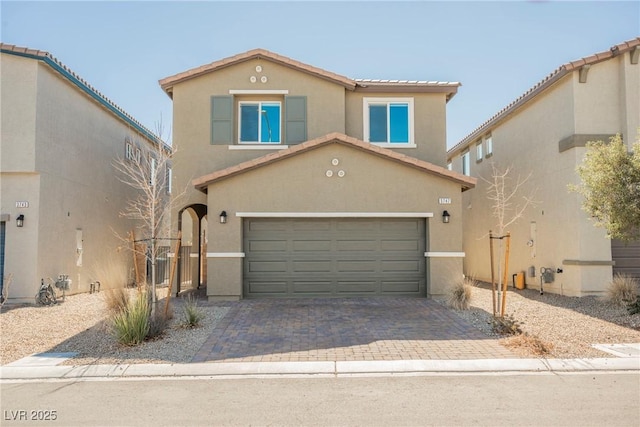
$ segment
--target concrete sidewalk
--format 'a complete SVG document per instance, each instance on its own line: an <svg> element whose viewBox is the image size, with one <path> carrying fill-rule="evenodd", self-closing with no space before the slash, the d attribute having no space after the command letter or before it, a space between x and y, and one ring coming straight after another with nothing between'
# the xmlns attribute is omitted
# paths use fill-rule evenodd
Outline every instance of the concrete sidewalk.
<svg viewBox="0 0 640 427"><path fill-rule="evenodd" d="M139 378L212 378L289 377L339 377L362 376L460 374L573 372L624 371L640 373L640 358L603 358L599 359L490 359L468 360L407 360L385 361L327 361L305 362L233 362L170 364L135 364L72 366L39 366L17 365L0 367L0 380L4 382L31 380L91 380L110 379L131 380Z"/></svg>

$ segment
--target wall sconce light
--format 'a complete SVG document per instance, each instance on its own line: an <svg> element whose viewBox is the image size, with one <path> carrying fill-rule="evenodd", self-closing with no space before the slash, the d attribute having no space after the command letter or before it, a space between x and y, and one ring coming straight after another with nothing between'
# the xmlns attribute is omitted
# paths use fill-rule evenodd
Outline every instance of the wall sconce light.
<svg viewBox="0 0 640 427"><path fill-rule="evenodd" d="M222 211L220 214L220 222L221 224L225 224L227 221L227 215L226 211Z"/></svg>
<svg viewBox="0 0 640 427"><path fill-rule="evenodd" d="M16 226L21 228L22 227L24 226L24 216L25 215L21 214L16 218Z"/></svg>
<svg viewBox="0 0 640 427"><path fill-rule="evenodd" d="M445 209L442 214L442 219L443 223L449 223L450 221L450 214Z"/></svg>

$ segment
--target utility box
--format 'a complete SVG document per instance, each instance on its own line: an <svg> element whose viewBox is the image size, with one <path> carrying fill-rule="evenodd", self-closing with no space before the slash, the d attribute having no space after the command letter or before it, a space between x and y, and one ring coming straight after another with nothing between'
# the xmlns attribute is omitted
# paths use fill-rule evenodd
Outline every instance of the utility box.
<svg viewBox="0 0 640 427"><path fill-rule="evenodd" d="M525 272L520 272L516 274L515 275L515 281L514 285L516 289L522 290L525 289Z"/></svg>

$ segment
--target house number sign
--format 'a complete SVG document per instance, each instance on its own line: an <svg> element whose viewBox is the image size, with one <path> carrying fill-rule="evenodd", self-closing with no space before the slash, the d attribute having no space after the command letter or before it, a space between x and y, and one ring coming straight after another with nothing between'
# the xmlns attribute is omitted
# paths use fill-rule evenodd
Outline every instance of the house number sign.
<svg viewBox="0 0 640 427"><path fill-rule="evenodd" d="M16 208L28 208L29 206L29 202L27 201L16 201Z"/></svg>
<svg viewBox="0 0 640 427"><path fill-rule="evenodd" d="M451 204L451 198L447 198L444 197L440 198L439 199L439 204L443 205L447 204Z"/></svg>

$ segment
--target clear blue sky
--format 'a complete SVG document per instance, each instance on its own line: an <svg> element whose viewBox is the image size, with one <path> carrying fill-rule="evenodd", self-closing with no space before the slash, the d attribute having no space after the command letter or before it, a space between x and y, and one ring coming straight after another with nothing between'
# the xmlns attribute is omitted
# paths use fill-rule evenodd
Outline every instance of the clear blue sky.
<svg viewBox="0 0 640 427"><path fill-rule="evenodd" d="M150 129L162 118L169 132L172 107L171 101L158 86L158 79L255 48L263 48L324 69L353 78L459 81L463 85L448 105L448 146L452 146L478 126L562 64L609 48L613 45L640 35L640 1L567 2L551 1L440 2L424 1L404 2L340 1L318 2L297 1L281 2L145 2L14 2L1 0L1 42L48 51Z"/></svg>

